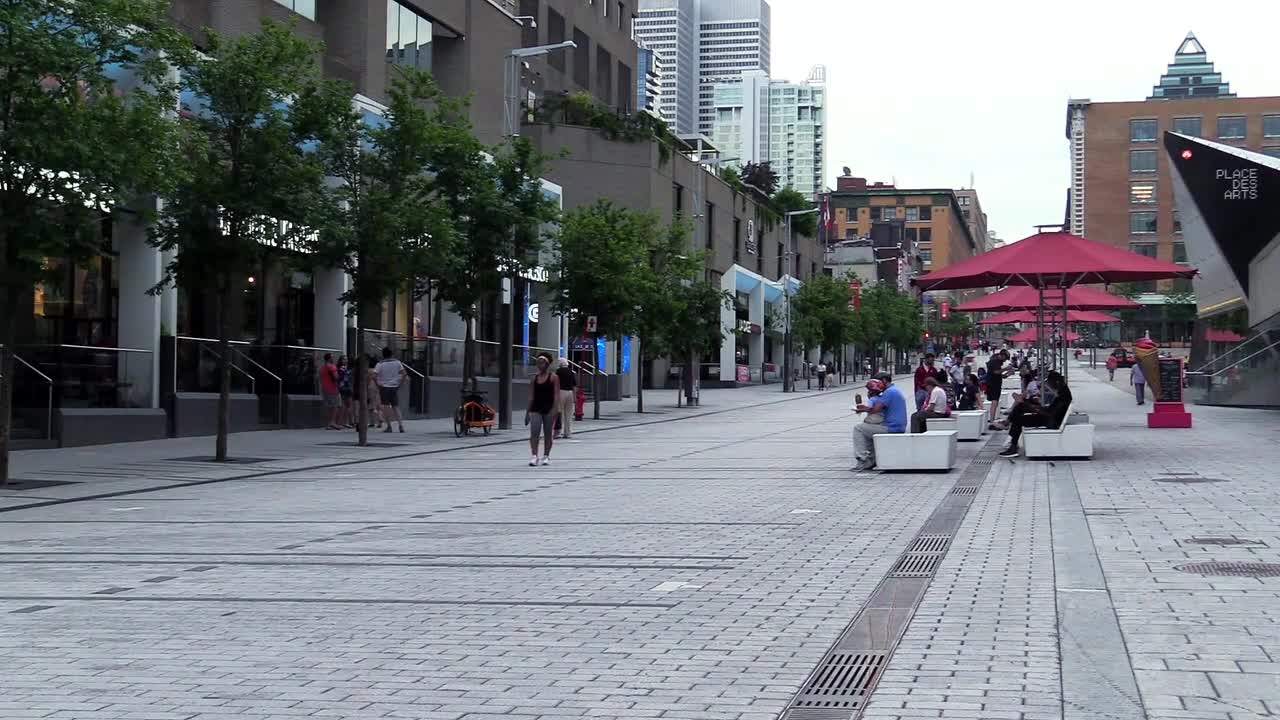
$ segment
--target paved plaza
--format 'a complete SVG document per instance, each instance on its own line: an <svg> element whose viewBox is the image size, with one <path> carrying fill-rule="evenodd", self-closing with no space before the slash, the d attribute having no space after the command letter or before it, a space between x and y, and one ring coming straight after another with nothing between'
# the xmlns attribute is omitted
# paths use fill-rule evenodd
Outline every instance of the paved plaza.
<svg viewBox="0 0 1280 720"><path fill-rule="evenodd" d="M521 431L456 440L440 421L413 423L405 435L370 436L384 447L354 448L342 433L282 431L233 436L234 466L205 463L210 438L16 454L14 475L30 483L0 494L0 718L122 719L413 718L421 720L644 718L751 720L851 718L1134 718L1240 720L1280 714L1280 572L1218 576L1184 568L1202 562L1280 563L1280 526L1277 522L1280 413L1195 406L1193 430L1149 430L1127 389L1127 374L1072 369L1076 405L1097 425L1095 460L1075 463L996 459L999 439L960 445L958 467L947 474L851 473L851 388L784 396L776 386L704 393L703 407L674 409L672 393L652 396L655 413L638 416L621 404L554 451L551 466L530 468ZM790 705L856 618L886 617L878 646L891 648L861 706L824 714ZM878 591L939 510L963 489L972 500L934 569L917 577L918 606L882 613Z"/></svg>

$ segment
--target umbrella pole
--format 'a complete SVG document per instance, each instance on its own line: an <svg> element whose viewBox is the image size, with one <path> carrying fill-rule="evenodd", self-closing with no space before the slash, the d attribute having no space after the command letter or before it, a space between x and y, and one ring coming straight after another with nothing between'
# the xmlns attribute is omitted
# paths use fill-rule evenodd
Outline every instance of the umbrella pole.
<svg viewBox="0 0 1280 720"><path fill-rule="evenodd" d="M1062 374L1065 382L1069 372L1069 347L1068 336L1069 330L1066 322L1067 318L1067 287L1062 287L1062 316L1064 332L1063 335L1063 347L1062 356L1063 360L1062 369Z"/></svg>
<svg viewBox="0 0 1280 720"><path fill-rule="evenodd" d="M1045 328L1044 324L1045 308L1044 288L1042 284L1038 289L1037 330L1037 356L1035 370L1038 381L1040 403L1043 405L1044 373L1043 369L1044 365L1045 349L1044 340Z"/></svg>

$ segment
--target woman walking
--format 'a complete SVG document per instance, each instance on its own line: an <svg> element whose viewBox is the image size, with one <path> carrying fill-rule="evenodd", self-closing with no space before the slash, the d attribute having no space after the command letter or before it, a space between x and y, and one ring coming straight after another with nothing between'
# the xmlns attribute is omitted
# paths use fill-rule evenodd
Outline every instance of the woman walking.
<svg viewBox="0 0 1280 720"><path fill-rule="evenodd" d="M353 374L348 357L344 355L339 358L337 365L338 373L338 389L342 404L342 424L347 428L355 428L355 411L353 405Z"/></svg>
<svg viewBox="0 0 1280 720"><path fill-rule="evenodd" d="M550 369L550 358L546 355L539 355L536 361L538 373L529 381L529 393L526 422L530 429L530 443L531 453L530 466L549 465L558 403L560 386L558 377ZM543 453L540 460L538 452L539 435L543 436Z"/></svg>
<svg viewBox="0 0 1280 720"><path fill-rule="evenodd" d="M1145 388L1146 380L1145 375L1140 365L1135 362L1131 368L1131 383L1134 388L1137 404L1140 406L1145 404Z"/></svg>

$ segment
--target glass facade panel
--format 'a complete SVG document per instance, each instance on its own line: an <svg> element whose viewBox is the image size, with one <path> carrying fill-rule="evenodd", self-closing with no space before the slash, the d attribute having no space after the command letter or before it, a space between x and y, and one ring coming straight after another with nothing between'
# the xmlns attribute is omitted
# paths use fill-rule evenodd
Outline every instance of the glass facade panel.
<svg viewBox="0 0 1280 720"><path fill-rule="evenodd" d="M1157 200L1156 197L1156 184L1153 182L1133 182L1130 187L1130 200L1131 204L1155 204Z"/></svg>
<svg viewBox="0 0 1280 720"><path fill-rule="evenodd" d="M1151 234L1157 232L1157 214L1154 212L1134 212L1130 214L1130 230L1131 234Z"/></svg>
<svg viewBox="0 0 1280 720"><path fill-rule="evenodd" d="M1129 248L1131 252L1151 258L1157 257L1157 244L1153 242L1131 242Z"/></svg>
<svg viewBox="0 0 1280 720"><path fill-rule="evenodd" d="M1280 115L1263 115L1263 136L1269 138L1276 137L1280 137Z"/></svg>
<svg viewBox="0 0 1280 720"><path fill-rule="evenodd" d="M1130 173L1145 173L1156 172L1157 168L1157 154L1155 150L1132 150L1130 153Z"/></svg>
<svg viewBox="0 0 1280 720"><path fill-rule="evenodd" d="M428 19L415 13L412 9L394 0L387 0L386 55L388 62L414 67L426 71L431 70L431 49L432 25Z"/></svg>
<svg viewBox="0 0 1280 720"><path fill-rule="evenodd" d="M1247 122L1245 117L1237 116L1218 117L1217 122L1218 139L1242 139L1246 136Z"/></svg>
<svg viewBox="0 0 1280 720"><path fill-rule="evenodd" d="M1158 121L1154 119L1137 119L1130 121L1130 136L1131 142L1155 142L1158 130Z"/></svg>
<svg viewBox="0 0 1280 720"><path fill-rule="evenodd" d="M1173 131L1182 134L1190 136L1199 137L1202 135L1202 122L1200 117L1184 117L1182 118L1175 118L1173 122Z"/></svg>

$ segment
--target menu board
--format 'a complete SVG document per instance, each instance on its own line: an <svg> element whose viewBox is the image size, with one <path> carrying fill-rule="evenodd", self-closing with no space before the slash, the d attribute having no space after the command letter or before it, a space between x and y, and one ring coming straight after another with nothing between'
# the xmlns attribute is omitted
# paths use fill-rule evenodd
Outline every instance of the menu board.
<svg viewBox="0 0 1280 720"><path fill-rule="evenodd" d="M1155 400L1159 402L1183 402L1183 387L1182 376L1183 360L1179 358L1159 358L1159 392Z"/></svg>

